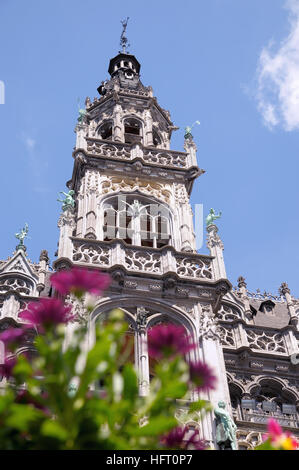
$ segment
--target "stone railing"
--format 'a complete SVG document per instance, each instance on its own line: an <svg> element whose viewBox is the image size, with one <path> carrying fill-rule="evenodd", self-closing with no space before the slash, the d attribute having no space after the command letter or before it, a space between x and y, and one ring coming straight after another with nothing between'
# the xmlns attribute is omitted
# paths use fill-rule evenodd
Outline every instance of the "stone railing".
<svg viewBox="0 0 299 470"><path fill-rule="evenodd" d="M203 279L212 279L212 257L204 255L176 252L170 247L165 247L162 249L156 249L145 247L133 247L126 245L120 241L107 242L82 239L72 237L73 245L73 262L80 264L82 263L99 267L108 268L116 265L125 267L129 271L162 275L168 273L173 273L184 279L200 280Z"/></svg>
<svg viewBox="0 0 299 470"><path fill-rule="evenodd" d="M288 356L299 351L295 346L293 330L287 327L282 330L246 325L243 321L228 323L221 321L219 323L218 330L222 345L226 349L238 349L244 347L246 347L254 352L261 352L265 354L275 354Z"/></svg>
<svg viewBox="0 0 299 470"><path fill-rule="evenodd" d="M239 421L243 421L263 424L267 424L268 420L272 417L282 426L292 427L297 428L299 427L298 416L297 414L291 415L293 414L284 414L280 412L265 412L261 410L251 410L245 409L239 408L241 409L236 410L234 414L235 419Z"/></svg>
<svg viewBox="0 0 299 470"><path fill-rule="evenodd" d="M165 167L186 169L194 166L195 162L191 162L191 157L185 152L154 148L143 148L142 144L130 144L115 142L92 138L86 138L87 146L87 153L93 156L96 156L114 159L134 160L135 158L139 158L144 161L145 164L155 165Z"/></svg>

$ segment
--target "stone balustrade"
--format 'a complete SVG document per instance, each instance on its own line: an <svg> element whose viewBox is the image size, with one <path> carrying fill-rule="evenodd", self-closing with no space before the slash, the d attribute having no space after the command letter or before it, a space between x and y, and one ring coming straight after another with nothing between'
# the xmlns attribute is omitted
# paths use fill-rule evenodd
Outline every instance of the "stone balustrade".
<svg viewBox="0 0 299 470"><path fill-rule="evenodd" d="M165 167L187 169L193 166L198 166L192 155L185 152L154 148L143 148L142 144L130 144L115 142L93 138L86 138L87 146L87 153L92 156L126 160L130 161L136 158L143 160L145 164L155 165L161 167Z"/></svg>
<svg viewBox="0 0 299 470"><path fill-rule="evenodd" d="M200 280L204 279L213 280L212 267L212 257L193 253L176 252L172 247L165 247L162 249L157 249L145 247L131 247L119 241L108 242L84 239L72 237L73 251L72 259L74 263L91 265L95 267L104 268L108 268L116 265L122 266L127 270L133 272L161 275L168 273L173 273L184 279Z"/></svg>

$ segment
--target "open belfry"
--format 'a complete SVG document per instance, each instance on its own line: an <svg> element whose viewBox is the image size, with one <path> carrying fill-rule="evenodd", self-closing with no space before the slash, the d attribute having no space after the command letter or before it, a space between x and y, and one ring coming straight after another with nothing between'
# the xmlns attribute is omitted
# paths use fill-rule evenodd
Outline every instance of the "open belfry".
<svg viewBox="0 0 299 470"><path fill-rule="evenodd" d="M134 353L131 358L138 373L140 394L145 396L149 392L153 370L147 347L147 332L154 324L181 324L195 340L197 348L189 353L190 360L200 359L212 367L217 379L217 387L201 397L210 400L215 409L200 420L197 414L187 415L186 403L182 402L177 416L178 422L199 430L201 437L214 449L251 449L262 441L268 418L273 416L283 428L298 437L299 378L299 299L293 298L286 283L282 283L277 295L248 291L245 279L239 276L237 288L227 278L223 255L223 243L219 236L215 212L211 209L206 222L208 255L197 253L190 195L196 180L204 171L198 167L195 144L190 127L185 130L184 151L170 150L171 133L177 129L171 120L170 113L160 106L150 86L144 86L140 79L140 64L134 55L127 53L126 22L121 39L122 50L109 62L110 79L101 83L98 88L99 96L92 101L87 97L76 126L76 139L72 177L68 182L58 223L60 234L56 258L51 269L47 250L42 250L38 264L29 260L24 240L28 231L27 225L16 235L19 243L13 255L0 263L0 331L23 324L18 315L30 301L55 295L48 280L52 272L78 266L110 273L112 284L97 301L93 311L87 314L75 300L72 306L77 318L67 325L66 342L70 341L77 321L87 324L87 349L93 342L95 324L117 307L124 312L128 325L128 335L134 335ZM235 426L236 445L228 436L222 439L218 424L221 411ZM189 400L198 400L197 392L193 392ZM32 348L30 340L20 349Z"/></svg>

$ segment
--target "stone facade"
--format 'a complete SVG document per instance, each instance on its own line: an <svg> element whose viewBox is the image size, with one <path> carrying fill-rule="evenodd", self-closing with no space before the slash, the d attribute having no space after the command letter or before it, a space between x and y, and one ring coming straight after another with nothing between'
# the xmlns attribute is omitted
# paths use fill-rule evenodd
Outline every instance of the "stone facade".
<svg viewBox="0 0 299 470"><path fill-rule="evenodd" d="M100 98L86 99L86 112L81 114L76 127L76 144L73 154L74 162L72 178L66 185L74 191L75 207L64 210L59 219L60 234L57 256L52 268L59 270L75 265L110 272L113 282L104 297L98 299L93 312L88 318L74 305L78 320L86 322L88 327L87 347L93 342L95 323L115 307L123 309L129 325L128 333L135 336L135 364L138 371L140 395L147 394L150 386L151 366L146 344L147 330L156 323L173 323L183 325L194 338L199 347L189 354L190 360L202 359L212 367L218 379L218 388L202 397L210 400L215 407L220 400L225 402L237 425L239 448L251 448L260 441L268 416L274 416L286 428L298 436L298 338L299 300L292 298L286 283L282 284L279 296L248 292L244 278L240 277L235 289L227 279L223 255L223 245L216 225L208 225L207 240L210 255L197 254L192 212L189 200L194 180L204 172L197 165L196 146L190 133L185 139L184 152L170 149L171 133L176 129L171 120L169 112L160 107L151 87L145 87L139 79L140 64L133 55L121 53L110 61L109 70L111 78L99 86ZM9 260L0 262L0 330L19 324L18 314L29 300L52 295L48 281L50 272L48 255L43 249L38 265L29 261L25 249L19 248ZM199 423L199 416L187 417L186 407L182 402L177 417L180 422L199 429L201 436L213 447L217 447L215 440L215 418L211 412ZM74 324L69 324L66 342L71 340ZM199 398L193 393L190 400Z"/></svg>

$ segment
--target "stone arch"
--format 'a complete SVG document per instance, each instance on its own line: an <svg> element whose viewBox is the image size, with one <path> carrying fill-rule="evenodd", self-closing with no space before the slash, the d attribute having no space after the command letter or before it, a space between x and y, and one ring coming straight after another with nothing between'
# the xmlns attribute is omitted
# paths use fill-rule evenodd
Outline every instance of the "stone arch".
<svg viewBox="0 0 299 470"><path fill-rule="evenodd" d="M189 333L193 336L196 341L197 337L196 327L191 318L185 312L160 301L152 299L140 298L136 296L118 296L111 299L105 299L95 306L95 308L90 317L91 323L94 323L102 312L118 308L124 310L129 307L136 307L136 303L140 301L141 306L151 310L155 310L159 313L149 316L147 327L151 326L155 318L156 322L158 315L162 315L167 316L176 323L184 326ZM136 322L133 315L131 314L132 321L136 327Z"/></svg>

